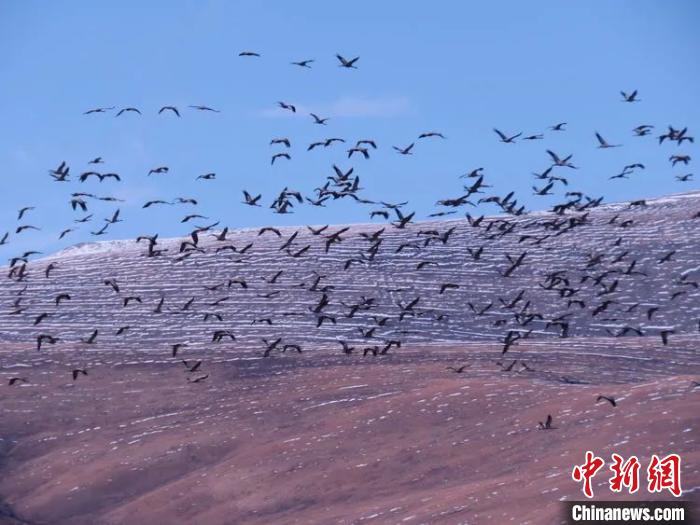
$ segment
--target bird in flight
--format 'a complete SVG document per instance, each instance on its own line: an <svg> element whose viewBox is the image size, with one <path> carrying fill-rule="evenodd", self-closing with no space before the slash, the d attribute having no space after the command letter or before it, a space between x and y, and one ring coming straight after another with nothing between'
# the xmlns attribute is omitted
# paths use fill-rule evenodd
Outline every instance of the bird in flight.
<svg viewBox="0 0 700 525"><path fill-rule="evenodd" d="M499 130L495 128L493 130L500 138L500 142L513 144L514 142L515 144L515 139L521 136L522 132L515 134L517 135L508 136Z"/></svg>
<svg viewBox="0 0 700 525"><path fill-rule="evenodd" d="M294 113L296 113L296 108L294 105L286 103L282 101L278 101L277 103L280 108L284 109L289 110Z"/></svg>
<svg viewBox="0 0 700 525"><path fill-rule="evenodd" d="M357 68L354 64L358 61L360 57L359 56L349 60L345 58L339 54L336 54L336 57L340 63L339 67L358 69Z"/></svg>
<svg viewBox="0 0 700 525"><path fill-rule="evenodd" d="M259 53L251 51L242 51L237 55L240 57L260 57L261 55Z"/></svg>
<svg viewBox="0 0 700 525"><path fill-rule="evenodd" d="M619 147L622 145L617 144L613 145L608 143L598 132L595 132L595 135L599 143L599 144L598 148L603 149Z"/></svg>
<svg viewBox="0 0 700 525"><path fill-rule="evenodd" d="M243 190L243 192L245 200L244 204L252 206L260 206L260 205L256 203L261 199L262 195L263 194L260 194L255 197L254 197L249 193L245 190Z"/></svg>
<svg viewBox="0 0 700 525"><path fill-rule="evenodd" d="M177 117L180 117L180 114L178 110L175 106L162 106L158 112L159 115L165 111L170 111L174 113Z"/></svg>
<svg viewBox="0 0 700 525"><path fill-rule="evenodd" d="M291 62L292 65L294 65L305 68L309 68L310 70L311 66L309 64L313 63L315 61L312 59L306 59L308 60L304 60L296 62Z"/></svg>
<svg viewBox="0 0 700 525"><path fill-rule="evenodd" d="M289 139L285 137L281 138L277 138L270 141L270 145L281 144L285 145L288 148L292 147Z"/></svg>
<svg viewBox="0 0 700 525"><path fill-rule="evenodd" d="M404 148L393 146L393 149L402 155L412 155L411 151L414 146L415 143L411 143L411 144Z"/></svg>
<svg viewBox="0 0 700 525"><path fill-rule="evenodd" d="M122 109L116 114L116 118L126 112L133 112L138 114L141 115L141 111L134 107L127 107Z"/></svg>
<svg viewBox="0 0 700 525"><path fill-rule="evenodd" d="M102 113L115 109L114 105L111 107L101 107L88 110L83 113L85 115L97 113Z"/></svg>
<svg viewBox="0 0 700 525"><path fill-rule="evenodd" d="M578 169L570 163L570 159L572 158L573 154L571 154L564 158L560 158L557 154L550 150L546 150L548 154L552 159L553 163L553 166L568 167L574 169Z"/></svg>
<svg viewBox="0 0 700 525"><path fill-rule="evenodd" d="M612 397L605 396L603 395L599 395L596 399L596 403L598 403L602 401L606 401L611 404L612 408L617 406L617 404L616 400Z"/></svg>
<svg viewBox="0 0 700 525"><path fill-rule="evenodd" d="M272 156L271 160L271 164L274 164L277 159L280 158L285 158L289 160L291 159L291 157L288 153L282 152L283 153L278 153Z"/></svg>
<svg viewBox="0 0 700 525"><path fill-rule="evenodd" d="M623 98L622 101L625 102L639 102L637 101L641 100L636 98L638 94L638 90L635 90L630 93L625 93L627 92L623 91L620 92Z"/></svg>
<svg viewBox="0 0 700 525"><path fill-rule="evenodd" d="M649 135L654 127L653 125L640 125L633 129L633 133L634 132L636 136L644 136Z"/></svg>
<svg viewBox="0 0 700 525"><path fill-rule="evenodd" d="M426 133L421 133L418 138L420 139L434 137L438 137L443 139L447 138L441 133L437 132L424 132Z"/></svg>
<svg viewBox="0 0 700 525"><path fill-rule="evenodd" d="M207 106L201 105L191 105L188 107L195 109L199 111L220 112L220 110L217 110Z"/></svg>
<svg viewBox="0 0 700 525"><path fill-rule="evenodd" d="M75 369L73 370L72 371L72 375L73 381L76 381L80 374L81 375L87 376L88 374L86 370L84 369Z"/></svg>
<svg viewBox="0 0 700 525"><path fill-rule="evenodd" d="M310 113L310 115L314 120L314 124L326 125L326 122L330 119L328 118L321 118L317 115L313 113Z"/></svg>

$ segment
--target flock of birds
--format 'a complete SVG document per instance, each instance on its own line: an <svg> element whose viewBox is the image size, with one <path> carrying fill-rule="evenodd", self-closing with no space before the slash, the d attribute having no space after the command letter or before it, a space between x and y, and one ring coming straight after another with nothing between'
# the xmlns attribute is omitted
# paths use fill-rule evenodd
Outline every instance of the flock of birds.
<svg viewBox="0 0 700 525"><path fill-rule="evenodd" d="M487 202L496 206L502 215L492 218L464 213L469 227L481 232L482 245L464 247L475 264L488 253L490 243L509 236L525 247L520 253L507 254L497 279L508 279L531 263L527 245L542 247L587 227L590 211L602 204L604 197L587 195L578 191L566 191L562 201L553 206L551 215L536 218L524 225L511 219L530 214L512 192L502 195L485 193L489 187L483 168L476 168L459 177L467 181L459 193L437 201L437 209L430 217L450 216ZM637 268L637 260L626 260L627 251L611 256L602 252L591 254L581 278L564 270L546 272L538 287L556 294L562 303L562 314L551 318L536 310L525 289L509 297L499 297L484 305L468 303L473 316L481 317L498 308L508 316L499 316L494 325L503 328L502 355L533 334L533 324L541 323L563 338L570 336L572 311L588 311L593 318L604 316L619 305L614 296L630 281L645 278L645 272ZM341 199L370 207L369 218L385 220L386 224L372 233L359 233L367 247L341 264L341 269L370 264L384 251L383 236L388 228L405 229L414 221L415 212L406 210L408 203L369 199L363 195L360 180L353 167L344 169L333 163L331 172L309 196L285 186L268 205L275 214L286 214L302 204L320 207ZM243 261L255 243L237 247L231 240L229 228L217 221L193 227L175 253L161 245L157 234L139 236L135 243L145 243L145 256L168 258L181 265L203 253L229 253ZM338 338L339 349L346 355L380 356L403 346L400 338L385 339L379 334L388 324L399 325L406 319L426 314L419 309L423 297L418 296L397 304L394 316L372 316L370 323L360 329L360 344ZM25 286L18 290L10 311L3 315L24 316L36 329L35 349L41 351L60 342L59 336L42 332L42 322L54 315L55 311L34 312L25 302L26 283L32 275L30 257L41 254L31 249L10 258L7 278ZM569 188L568 170L577 170L572 154L563 155L546 148L547 166L534 175L533 195L551 195L560 188ZM313 328L337 324L340 318L327 312L333 302L335 287L323 283L325 276L317 273L312 281L297 284L318 297L305 313L313 315ZM88 169L76 175L65 161L49 171L51 181L58 183L123 181L118 173L97 170L105 161L99 155L88 162ZM443 230L418 230L417 238L401 244L394 252L414 252L417 271L439 264L420 257L426 247L451 243L456 226ZM77 230L75 225L93 222L92 202L123 202L115 197L74 190L68 199L71 209L85 214L59 233L60 240ZM308 253L313 244L298 244L299 230L285 238L279 228L262 227L257 235L279 237L278 253L296 259L307 257L307 263L314 265ZM209 377L201 360L180 359L187 342L174 342L169 349L172 357L180 361L191 383L201 383ZM350 227L334 229L328 226L307 228L327 253L353 233ZM302 345L285 342L283 337L262 337L261 354L265 357L284 352L303 353ZM695 143L687 128L670 126L656 137L660 145L674 143L678 146ZM358 155L367 160L379 146L374 139L365 138L351 142L345 151L348 160ZM543 140L544 133L507 132L494 128L494 133L502 144ZM123 309L145 301L139 296L122 294L121 283L106 275L102 283L111 292L118 295ZM378 298L363 296L358 302L342 305L350 319L360 313L371 313L378 305ZM396 154L410 157L419 141L447 138L438 131L421 132L409 145L393 145ZM680 301L700 285L686 275L674 276L677 289L669 300ZM272 137L269 146L285 148L271 155L271 164L292 158L288 152L293 140L288 137ZM609 249L624 247L626 229L635 223L621 212L610 221L621 233ZM143 210L158 206L198 206L197 198L179 197L174 200L149 200L142 205ZM84 115L107 114L116 110L115 117L143 114L138 107L111 107L90 108ZM124 221L117 208L89 233L96 237L107 235L111 226ZM18 211L15 237L40 227L26 222L35 207L27 206ZM233 278L225 282L202 283L207 291L249 288L245 279ZM261 208L262 194L243 189L241 204ZM345 138L331 137L309 144L307 151L347 143ZM626 179L646 167L641 163L629 164L609 179ZM212 343L236 339L235 332L219 327L210 333ZM649 335L647 330L630 324L610 336ZM669 157L670 167L688 166L692 158L687 154L672 153ZM642 123L631 130L639 140L652 135L656 127ZM357 70L359 57L349 58L337 54L338 67ZM437 283L437 296L456 292L460 283ZM53 298L56 311L75 297L62 292ZM157 113L181 118L181 110L172 104L160 108ZM202 213L188 213L179 221L184 224L209 218ZM595 132L599 149L621 148ZM225 324L223 313L209 311L201 313L206 319ZM621 92L623 103L639 103L637 90L630 93ZM97 329L81 340L84 345L97 345L99 333ZM195 112L220 113L217 109L202 104L188 106ZM146 176L167 175L169 167L164 165L151 168ZM273 317L251 319L252 324L270 326L278 321ZM70 371L73 382L88 374L88 369L76 368ZM648 307L643 316L650 322L663 306ZM663 345L667 345L673 329L656 331ZM313 125L327 126L329 119L310 113ZM296 105L279 100L277 107L296 114ZM176 308L183 313L194 309L195 297ZM565 133L566 121L548 127L552 133ZM551 414L538 427L546 431L554 428ZM290 62L300 68L312 68L313 59ZM11 377L8 385L12 386L28 382L28 377ZM274 276L262 278L273 286L285 270L281 269ZM596 399L617 407L614 397L601 395ZM661 257L657 264L662 265L674 257L675 249ZM681 182L692 181L692 172L674 175ZM11 231L0 236L0 245L11 244ZM49 279L57 263L45 267L42 278ZM216 180L215 172L198 175L197 180ZM242 51L240 57L260 58L259 52ZM154 306L154 313L163 313L164 296ZM206 237L216 240L214 248L207 248L201 240ZM464 373L469 365L449 367L453 373ZM519 361L501 364L503 371L510 371ZM645 200L630 203L631 209L647 206ZM279 291L271 291L266 298L273 302ZM581 299L585 292L592 292L593 301ZM638 304L627 307L627 314L641 308ZM123 334L132 327L124 326L115 335ZM692 217L700 220L700 211Z"/></svg>

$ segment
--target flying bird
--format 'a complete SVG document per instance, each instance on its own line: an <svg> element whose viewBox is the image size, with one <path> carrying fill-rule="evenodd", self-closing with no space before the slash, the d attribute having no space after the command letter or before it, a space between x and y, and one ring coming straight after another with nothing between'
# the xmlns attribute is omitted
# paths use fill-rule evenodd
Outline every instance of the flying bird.
<svg viewBox="0 0 700 525"><path fill-rule="evenodd" d="M294 65L305 68L311 68L310 64L314 62L314 60L312 59L306 59L308 60L304 60L296 62L291 62L292 65Z"/></svg>
<svg viewBox="0 0 700 525"><path fill-rule="evenodd" d="M122 109L116 114L116 118L126 112L132 112L141 115L141 114L140 110L134 107L127 107Z"/></svg>
<svg viewBox="0 0 700 525"><path fill-rule="evenodd" d="M317 115L313 113L310 113L310 115L314 120L314 124L326 125L326 122L330 119L328 118L321 118Z"/></svg>
<svg viewBox="0 0 700 525"><path fill-rule="evenodd" d="M339 54L336 54L336 57L340 63L339 67L358 69L357 68L354 64L358 61L360 57L359 56L349 60L345 58Z"/></svg>
<svg viewBox="0 0 700 525"><path fill-rule="evenodd" d="M598 148L603 149L619 147L622 145L618 144L610 144L597 132L595 132L595 135L599 143L599 144Z"/></svg>
<svg viewBox="0 0 700 525"><path fill-rule="evenodd" d="M178 110L175 106L162 106L158 112L159 115L165 111L170 111L174 113L177 117L181 116Z"/></svg>
<svg viewBox="0 0 700 525"><path fill-rule="evenodd" d="M404 148L393 146L393 149L402 155L412 155L411 151L414 146L414 143L411 143L411 144Z"/></svg>
<svg viewBox="0 0 700 525"><path fill-rule="evenodd" d="M636 98L638 94L638 90L635 90L630 93L625 93L627 92L623 91L620 92L623 98L624 103L625 102L637 102L640 100Z"/></svg>
<svg viewBox="0 0 700 525"><path fill-rule="evenodd" d="M603 395L599 395L596 400L596 403L599 403L601 401L606 401L611 404L612 408L617 406L617 404L616 400L612 397L605 396Z"/></svg>
<svg viewBox="0 0 700 525"><path fill-rule="evenodd" d="M515 139L521 136L522 132L515 134L517 135L508 136L499 130L495 128L493 130L500 138L500 142L507 143L511 143L509 144L515 143Z"/></svg>

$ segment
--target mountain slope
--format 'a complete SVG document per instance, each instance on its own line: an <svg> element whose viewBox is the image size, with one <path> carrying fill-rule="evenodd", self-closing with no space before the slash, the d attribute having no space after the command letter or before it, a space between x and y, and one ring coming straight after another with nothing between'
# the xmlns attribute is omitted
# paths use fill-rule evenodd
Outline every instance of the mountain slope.
<svg viewBox="0 0 700 525"><path fill-rule="evenodd" d="M337 338L364 346L382 345L388 339L421 344L500 339L510 331L534 338L569 336L604 336L621 333L626 325L655 336L665 329L684 334L697 331L700 314L700 291L694 281L700 280L700 220L693 217L700 209L700 192L650 200L644 205L614 204L563 215L549 213L487 218L475 228L465 220L420 222L400 229L392 225L353 225L325 252L326 237L342 228L336 225L315 236L305 227L281 229L281 238L274 233L245 230L229 232L226 241L217 241L210 232L200 232L198 250L177 262L182 239L158 240L155 250L165 250L161 256L148 257L148 242L114 241L78 246L28 264L24 280L4 280L0 292L2 326L0 341L35 348L37 334L52 334L61 340L46 351L87 347L80 342L97 329L96 346L162 351L171 344L185 342L194 347L211 347L214 330L229 330L237 340L227 338L216 344L235 349L265 350L261 339L283 338L283 343L340 349ZM383 228L374 257L367 251L376 241L362 238ZM294 232L299 232L287 251L279 249ZM513 261L522 256L522 265L504 277ZM114 278L121 289L118 294L103 282ZM320 313L337 319L335 325L328 319L316 329ZM57 307L54 298L64 292L71 296ZM312 313L325 293L329 305ZM50 314L35 327L34 320L40 313ZM289 255L309 245L308 250L296 258ZM460 286L439 292L445 282ZM379 327L373 317L391 318ZM19 314L13 305L22 290ZM468 251L484 250L477 261ZM153 313L162 297L164 301L161 313ZM273 324L251 322L269 317ZM419 297L413 309L401 310ZM131 327L117 337L116 328ZM558 325L546 324L563 315ZM125 297L137 298L123 306ZM47 265L55 266L46 278Z"/></svg>

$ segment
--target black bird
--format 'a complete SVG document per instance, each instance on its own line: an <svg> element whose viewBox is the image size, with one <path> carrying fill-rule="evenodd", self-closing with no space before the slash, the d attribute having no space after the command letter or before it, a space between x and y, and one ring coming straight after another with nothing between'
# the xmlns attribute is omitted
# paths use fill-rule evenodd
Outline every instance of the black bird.
<svg viewBox="0 0 700 525"><path fill-rule="evenodd" d="M190 105L189 107L200 111L219 112L221 112L220 111L207 106L199 105Z"/></svg>
<svg viewBox="0 0 700 525"><path fill-rule="evenodd" d="M35 230L39 231L41 229L32 225L21 225L16 229L15 233L18 234L26 230Z"/></svg>
<svg viewBox="0 0 700 525"><path fill-rule="evenodd" d="M280 338L270 342L267 339L263 338L262 340L265 345L266 345L266 349L264 353L264 357L268 357L272 351L273 350L277 347L282 340L281 336Z"/></svg>
<svg viewBox="0 0 700 525"><path fill-rule="evenodd" d="M345 58L339 54L336 54L336 57L340 63L339 67L358 69L357 68L354 64L358 61L360 57L359 56L349 60Z"/></svg>
<svg viewBox="0 0 700 525"><path fill-rule="evenodd" d="M243 192L245 200L246 201L242 203L252 206L260 206L260 205L256 203L261 199L262 195L260 194L255 197L254 197L249 193L245 190L243 190Z"/></svg>
<svg viewBox="0 0 700 525"><path fill-rule="evenodd" d="M447 138L441 133L437 132L424 132L426 133L421 133L418 138L420 139L425 138L434 137L438 137L443 139Z"/></svg>
<svg viewBox="0 0 700 525"><path fill-rule="evenodd" d="M652 125L640 125L633 129L633 133L634 132L636 136L645 136L651 133L651 130L655 127Z"/></svg>
<svg viewBox="0 0 700 525"><path fill-rule="evenodd" d="M668 343L668 339L669 335L673 334L676 332L673 330L661 330L660 333L663 345L667 345Z"/></svg>
<svg viewBox="0 0 700 525"><path fill-rule="evenodd" d="M455 373L459 374L463 373L465 369L469 367L471 365L463 365L457 368L450 366L446 367L447 370L450 370L454 372Z"/></svg>
<svg viewBox="0 0 700 525"><path fill-rule="evenodd" d="M86 370L84 369L76 369L72 370L72 375L73 381L76 381L79 375L83 374L81 375L87 376L88 374Z"/></svg>
<svg viewBox="0 0 700 525"><path fill-rule="evenodd" d="M691 158L690 155L672 155L669 157L669 161L673 164L671 165L674 166L678 163L682 163L686 165L690 162Z"/></svg>
<svg viewBox="0 0 700 525"><path fill-rule="evenodd" d="M167 166L161 166L156 168L149 170L148 175L155 174L168 173L169 169Z"/></svg>
<svg viewBox="0 0 700 525"><path fill-rule="evenodd" d="M59 339L50 335L46 334L42 334L38 336L37 337L37 351L41 350L42 345L43 343L47 343L52 345L56 344L59 340Z"/></svg>
<svg viewBox="0 0 700 525"><path fill-rule="evenodd" d="M310 113L310 115L314 120L314 122L315 124L326 125L327 120L329 120L329 118L321 118L315 114L314 113Z"/></svg>
<svg viewBox="0 0 700 525"><path fill-rule="evenodd" d="M618 147L622 146L618 144L610 144L597 132L595 132L595 135L599 143L599 144L598 148L603 149Z"/></svg>
<svg viewBox="0 0 700 525"><path fill-rule="evenodd" d="M44 319L48 318L51 314L46 312L39 314L35 319L33 325L35 326L41 323Z"/></svg>
<svg viewBox="0 0 700 525"><path fill-rule="evenodd" d="M261 55L259 53L251 51L241 51L238 55L238 56L243 57L260 57Z"/></svg>
<svg viewBox="0 0 700 525"><path fill-rule="evenodd" d="M676 253L676 250L672 250L666 254L660 259L656 262L659 264L670 261L672 256Z"/></svg>
<svg viewBox="0 0 700 525"><path fill-rule="evenodd" d="M145 204L141 207L145 209L157 204L171 205L171 203L166 201L160 200L153 200L145 203Z"/></svg>
<svg viewBox="0 0 700 525"><path fill-rule="evenodd" d="M292 147L291 146L290 140L287 138L275 138L277 139L273 139L270 141L270 145L281 144L285 145L288 148Z"/></svg>
<svg viewBox="0 0 700 525"><path fill-rule="evenodd" d="M19 210L17 219L18 221L22 219L26 212L27 212L36 208L33 207L25 207Z"/></svg>
<svg viewBox="0 0 700 525"><path fill-rule="evenodd" d="M112 110L116 107L113 106L111 107L104 107L96 108L88 110L83 113L84 115L96 113L103 113L107 111Z"/></svg>
<svg viewBox="0 0 700 525"><path fill-rule="evenodd" d="M638 90L634 90L633 92L629 93L629 94L624 91L620 92L623 98L624 103L625 102L637 102L640 100L636 98L638 94Z"/></svg>
<svg viewBox="0 0 700 525"><path fill-rule="evenodd" d="M174 113L177 117L180 117L180 114L178 110L175 106L162 106L158 112L159 115L165 111L170 111Z"/></svg>
<svg viewBox="0 0 700 525"><path fill-rule="evenodd" d="M200 367L202 363L202 361L201 360L197 361L191 365L185 360L182 360L182 362L185 366L187 368L187 372L196 372Z"/></svg>
<svg viewBox="0 0 700 525"><path fill-rule="evenodd" d="M282 101L278 101L277 103L280 108L284 109L289 110L294 113L296 113L296 106L286 103Z"/></svg>
<svg viewBox="0 0 700 525"><path fill-rule="evenodd" d="M283 153L278 153L272 156L271 161L272 166L278 158L285 158L290 161L291 157L288 153L281 152Z"/></svg>
<svg viewBox="0 0 700 525"><path fill-rule="evenodd" d="M124 307L128 306L129 303L133 301L138 302L136 303L142 304L142 301L140 297L136 296L129 296L124 298L122 303Z"/></svg>
<svg viewBox="0 0 700 525"><path fill-rule="evenodd" d="M396 147L398 146L393 146L393 149L402 155L412 155L411 151L414 146L414 143L411 143L411 144L404 148Z"/></svg>
<svg viewBox="0 0 700 525"><path fill-rule="evenodd" d="M119 293L120 289L115 279L105 279L104 284L109 286L117 293Z"/></svg>
<svg viewBox="0 0 700 525"><path fill-rule="evenodd" d="M306 59L308 60L304 60L296 62L291 62L292 65L294 65L306 68L310 68L312 67L308 64L315 62L314 61L313 59Z"/></svg>
<svg viewBox="0 0 700 525"><path fill-rule="evenodd" d="M522 131L516 135L508 136L499 130L495 128L492 130L500 137L500 141L504 143L515 143L515 139L522 135Z"/></svg>
<svg viewBox="0 0 700 525"><path fill-rule="evenodd" d="M553 419L551 415L552 414L548 415L545 422L539 422L539 428L542 430L548 430L556 428L552 426Z"/></svg>
<svg viewBox="0 0 700 525"><path fill-rule="evenodd" d="M526 256L528 252L524 252L516 258L514 258L507 254L505 255L511 264L511 266L503 273L503 277L510 277L517 268L522 265Z"/></svg>
<svg viewBox="0 0 700 525"><path fill-rule="evenodd" d="M62 300L71 300L71 296L70 295L66 293L63 293L56 296L55 301L56 306L58 306Z"/></svg>
<svg viewBox="0 0 700 525"><path fill-rule="evenodd" d="M596 403L599 403L601 401L606 401L610 403L612 407L616 407L618 405L617 404L616 400L612 397L605 396L603 395L599 395L596 400Z"/></svg>
<svg viewBox="0 0 700 525"><path fill-rule="evenodd" d="M564 158L560 158L557 154L550 150L546 150L548 154L553 160L553 166L570 167L568 168L577 169L576 167L569 162L573 155L571 154ZM547 170L542 175L548 174ZM546 176L538 178L547 178Z"/></svg>
<svg viewBox="0 0 700 525"><path fill-rule="evenodd" d="M141 111L136 108L132 107L127 107L122 109L116 114L116 118L126 112L133 112L138 114L141 115Z"/></svg>
<svg viewBox="0 0 700 525"><path fill-rule="evenodd" d="M281 233L279 229L272 227L262 227L258 232L258 236L260 236L267 232L269 232L274 233L277 237L281 237Z"/></svg>
<svg viewBox="0 0 700 525"><path fill-rule="evenodd" d="M97 336L99 331L96 328L87 339L81 339L82 342L86 344L94 344L96 341Z"/></svg>

